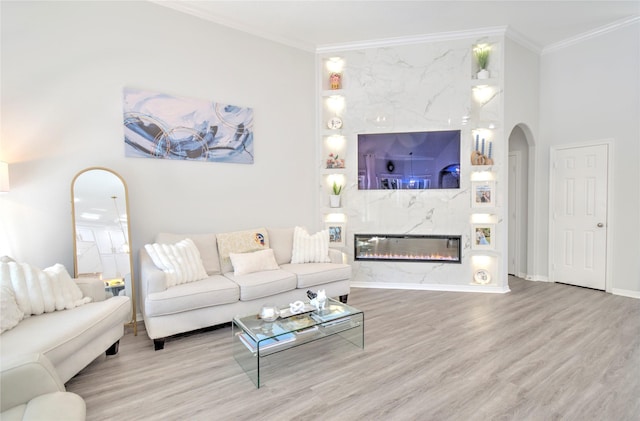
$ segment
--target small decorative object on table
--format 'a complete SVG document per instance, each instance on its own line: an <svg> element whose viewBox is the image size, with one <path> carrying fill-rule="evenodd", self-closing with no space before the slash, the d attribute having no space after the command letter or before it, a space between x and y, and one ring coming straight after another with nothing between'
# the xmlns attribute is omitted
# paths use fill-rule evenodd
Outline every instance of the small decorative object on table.
<svg viewBox="0 0 640 421"><path fill-rule="evenodd" d="M262 319L268 322L272 322L279 318L279 310L275 305L271 304L265 304L262 308L259 315L261 319Z"/></svg>
<svg viewBox="0 0 640 421"><path fill-rule="evenodd" d="M305 311L305 307L304 302L300 301L296 301L294 302L289 304L289 309L292 315L293 314L299 314Z"/></svg>
<svg viewBox="0 0 640 421"><path fill-rule="evenodd" d="M322 310L324 310L327 299L326 295L325 290L319 290L317 294L315 294L309 290L308 292L307 290L307 295L311 298L310 292L313 296L313 297L310 302L311 305L315 307L317 311Z"/></svg>

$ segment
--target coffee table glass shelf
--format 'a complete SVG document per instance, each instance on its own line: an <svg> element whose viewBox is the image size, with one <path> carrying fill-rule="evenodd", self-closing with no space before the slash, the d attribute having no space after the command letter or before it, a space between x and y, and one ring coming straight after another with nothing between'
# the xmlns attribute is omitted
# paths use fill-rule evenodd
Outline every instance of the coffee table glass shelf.
<svg viewBox="0 0 640 421"><path fill-rule="evenodd" d="M364 313L356 308L332 299L328 299L323 310L315 310L287 317L281 317L271 323L261 319L258 315L240 316L234 317L232 324L233 350L234 357L258 389L263 382L260 371L261 359L267 356L328 337L338 335L350 343L364 349Z"/></svg>

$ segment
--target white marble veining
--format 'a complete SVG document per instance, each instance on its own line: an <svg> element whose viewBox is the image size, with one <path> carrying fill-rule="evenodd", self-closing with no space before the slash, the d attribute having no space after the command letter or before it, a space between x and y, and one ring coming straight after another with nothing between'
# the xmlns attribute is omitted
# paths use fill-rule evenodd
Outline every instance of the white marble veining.
<svg viewBox="0 0 640 421"><path fill-rule="evenodd" d="M472 46L475 42L468 40L452 41L350 51L340 53L346 64L343 77L346 107L341 114L344 122L342 133L346 139L346 184L343 196L343 210L347 220L347 243L344 249L353 265L355 284L367 283L407 285L472 285L474 267L471 257L471 215L479 210L471 207L471 167L469 157L473 147L472 130L479 121L487 121L499 125L502 117L502 93L500 85L485 87L473 80ZM461 188L448 190L358 190L357 177L357 133L381 133L424 130L461 130ZM434 263L353 261L353 233L386 234L446 234L462 236L462 264ZM496 159L492 169L499 178L503 166L500 159ZM503 150L497 135L494 140L494 150ZM498 193L498 205L503 200ZM494 261L491 265L495 271L497 266Z"/></svg>

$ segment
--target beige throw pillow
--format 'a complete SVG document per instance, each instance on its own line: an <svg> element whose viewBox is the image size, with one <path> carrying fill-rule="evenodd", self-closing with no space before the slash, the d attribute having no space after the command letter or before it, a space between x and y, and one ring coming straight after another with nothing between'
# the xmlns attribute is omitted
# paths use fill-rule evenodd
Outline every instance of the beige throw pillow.
<svg viewBox="0 0 640 421"><path fill-rule="evenodd" d="M230 253L229 256L233 266L235 275L239 275L262 271L266 271L280 269L275 259L274 252L271 248L263 250L247 253Z"/></svg>
<svg viewBox="0 0 640 421"><path fill-rule="evenodd" d="M257 229L224 233L217 234L217 242L221 265L222 273L232 272L234 269L229 256L230 253L246 253L270 248L268 233L265 228L255 228Z"/></svg>

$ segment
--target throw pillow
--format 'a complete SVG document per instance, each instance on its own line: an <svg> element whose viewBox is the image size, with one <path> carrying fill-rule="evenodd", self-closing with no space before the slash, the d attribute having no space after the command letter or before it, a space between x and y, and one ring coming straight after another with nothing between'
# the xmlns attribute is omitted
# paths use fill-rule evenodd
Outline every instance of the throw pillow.
<svg viewBox="0 0 640 421"><path fill-rule="evenodd" d="M233 266L235 275L239 275L262 271L274 270L279 269L279 267L275 259L274 252L272 249L267 249L258 251L246 253L230 253L229 256Z"/></svg>
<svg viewBox="0 0 640 421"><path fill-rule="evenodd" d="M217 234L218 251L220 256L221 268L222 273L230 272L234 270L229 255L231 253L244 253L266 249L270 247L268 234L266 228L256 228L258 229Z"/></svg>
<svg viewBox="0 0 640 421"><path fill-rule="evenodd" d="M1 333L14 327L23 319L24 313L19 309L15 299L15 295L12 289L6 285L2 285L0 288L0 333Z"/></svg>
<svg viewBox="0 0 640 421"><path fill-rule="evenodd" d="M328 230L323 230L311 235L309 235L305 228L295 227L294 231L292 255L291 263L308 263L315 262L319 263L326 262L331 262L328 254L329 250L329 234Z"/></svg>
<svg viewBox="0 0 640 421"><path fill-rule="evenodd" d="M91 297L84 297L81 289L71 277L64 266L61 264L54 264L56 265L44 269L43 272L47 273L52 281L52 288L55 292L59 288L64 299L64 303L57 303L55 307L58 311L65 308L73 308L82 305L91 301ZM44 303L52 301L47 298Z"/></svg>
<svg viewBox="0 0 640 421"><path fill-rule="evenodd" d="M202 262L199 251L193 241L187 238L174 244L161 244L157 243L145 245L145 248L155 265L166 274L167 286L172 286L195 281L207 278L208 276Z"/></svg>
<svg viewBox="0 0 640 421"><path fill-rule="evenodd" d="M25 263L10 262L8 263L0 262L0 285L11 288L15 295L15 299L19 309L23 312L24 317L60 310L71 309L91 301L90 297L82 297L82 292L69 275L63 265L58 264L46 269L42 270Z"/></svg>
<svg viewBox="0 0 640 421"><path fill-rule="evenodd" d="M198 249L203 265L208 274L211 275L220 274L220 264L215 234L185 234L159 233L156 237L155 242L165 244L173 244L187 238L191 239Z"/></svg>

